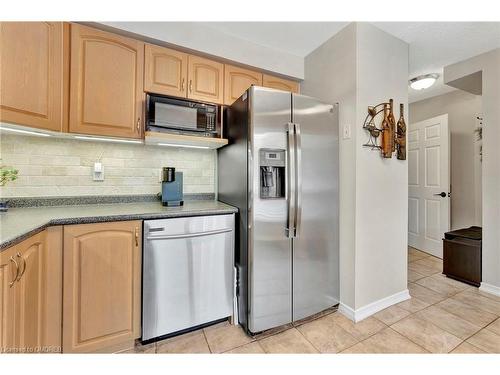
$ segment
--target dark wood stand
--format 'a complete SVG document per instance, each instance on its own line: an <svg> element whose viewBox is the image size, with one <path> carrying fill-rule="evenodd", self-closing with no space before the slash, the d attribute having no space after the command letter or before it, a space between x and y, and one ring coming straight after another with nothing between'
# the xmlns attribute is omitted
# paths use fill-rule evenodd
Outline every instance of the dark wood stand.
<svg viewBox="0 0 500 375"><path fill-rule="evenodd" d="M482 279L482 228L473 226L472 227L453 231L445 233L445 237L443 240L443 272L446 276L478 287Z"/></svg>

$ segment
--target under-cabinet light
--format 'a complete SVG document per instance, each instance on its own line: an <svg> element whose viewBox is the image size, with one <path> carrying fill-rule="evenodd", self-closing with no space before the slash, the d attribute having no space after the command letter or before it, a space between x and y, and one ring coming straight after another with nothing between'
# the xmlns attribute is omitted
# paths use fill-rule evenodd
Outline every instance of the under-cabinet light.
<svg viewBox="0 0 500 375"><path fill-rule="evenodd" d="M211 147L205 146L185 145L179 144L161 143L156 144L159 146L176 147L191 148L204 149L208 149Z"/></svg>
<svg viewBox="0 0 500 375"><path fill-rule="evenodd" d="M18 133L32 135L46 137L50 137L51 135L49 134L32 131L25 130L19 129L10 128L1 126L0 129L1 131L5 131Z"/></svg>
<svg viewBox="0 0 500 375"><path fill-rule="evenodd" d="M126 143L130 143L139 144L143 142L139 140L129 140L123 139L105 138L95 137L85 136L74 136L75 139L85 140L92 141L100 141L109 142Z"/></svg>

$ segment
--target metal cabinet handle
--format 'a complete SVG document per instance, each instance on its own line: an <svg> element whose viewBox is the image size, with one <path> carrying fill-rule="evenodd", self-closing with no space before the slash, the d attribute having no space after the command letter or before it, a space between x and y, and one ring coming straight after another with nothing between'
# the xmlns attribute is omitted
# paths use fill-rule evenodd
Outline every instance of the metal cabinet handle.
<svg viewBox="0 0 500 375"><path fill-rule="evenodd" d="M20 281L26 270L26 261L24 257L18 252L16 255L21 261L22 259L23 265L22 271L21 271L16 279L16 281Z"/></svg>
<svg viewBox="0 0 500 375"><path fill-rule="evenodd" d="M140 116L137 121L137 132L140 133Z"/></svg>
<svg viewBox="0 0 500 375"><path fill-rule="evenodd" d="M181 84L181 91L184 91L185 83L185 78L183 78Z"/></svg>
<svg viewBox="0 0 500 375"><path fill-rule="evenodd" d="M287 166L286 164L287 172L287 190L288 212L287 226L286 230L286 234L288 238L295 238L295 221L296 215L295 211L296 199L296 184L295 169L296 171L295 163L296 159L295 152L295 129L293 123L287 123L287 136L288 140L287 157Z"/></svg>
<svg viewBox="0 0 500 375"><path fill-rule="evenodd" d="M13 278L11 282L9 282L9 287L12 287L16 281L18 277L19 273L19 268L18 264L15 259L11 256L9 260L14 264L16 268L16 272L14 277Z"/></svg>
<svg viewBox="0 0 500 375"><path fill-rule="evenodd" d="M139 231L137 227L135 229L135 246L138 247L139 245Z"/></svg>
<svg viewBox="0 0 500 375"><path fill-rule="evenodd" d="M189 91L192 92L192 80L190 80L189 83Z"/></svg>

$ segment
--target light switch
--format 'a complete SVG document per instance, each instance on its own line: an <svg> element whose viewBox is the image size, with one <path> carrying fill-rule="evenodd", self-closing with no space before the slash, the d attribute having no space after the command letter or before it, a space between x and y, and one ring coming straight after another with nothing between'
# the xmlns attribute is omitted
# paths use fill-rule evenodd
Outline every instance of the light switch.
<svg viewBox="0 0 500 375"><path fill-rule="evenodd" d="M350 139L351 137L351 125L349 124L344 124L343 127L343 139Z"/></svg>
<svg viewBox="0 0 500 375"><path fill-rule="evenodd" d="M104 181L104 168L101 162L96 162L94 163L93 176L93 180L96 181Z"/></svg>

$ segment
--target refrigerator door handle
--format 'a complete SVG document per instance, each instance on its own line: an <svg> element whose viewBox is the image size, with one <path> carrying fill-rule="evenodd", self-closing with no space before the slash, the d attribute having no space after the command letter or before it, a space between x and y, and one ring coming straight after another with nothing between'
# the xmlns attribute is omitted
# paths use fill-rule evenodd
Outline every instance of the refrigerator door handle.
<svg viewBox="0 0 500 375"><path fill-rule="evenodd" d="M295 236L298 236L300 228L301 223L302 205L301 199L302 187L302 172L301 149L301 137L300 124L295 123L295 179L295 201L296 199L295 208L295 218L294 222L295 232Z"/></svg>
<svg viewBox="0 0 500 375"><path fill-rule="evenodd" d="M288 238L295 238L295 223L296 215L295 211L296 197L296 192L295 188L296 184L296 176L295 174L296 170L295 163L296 159L295 150L295 127L293 123L288 123L287 126L287 166L286 164L287 172L287 201L288 205L287 209L288 213L286 234Z"/></svg>

